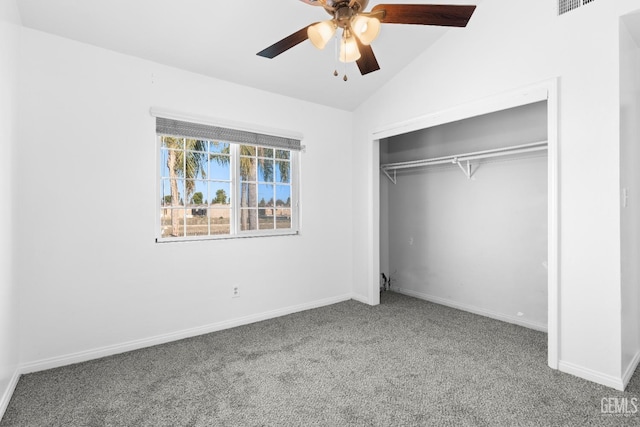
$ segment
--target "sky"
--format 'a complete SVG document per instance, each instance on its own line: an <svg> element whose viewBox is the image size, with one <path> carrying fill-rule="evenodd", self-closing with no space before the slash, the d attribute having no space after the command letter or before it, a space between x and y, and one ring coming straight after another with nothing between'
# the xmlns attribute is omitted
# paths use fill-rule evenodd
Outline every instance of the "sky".
<svg viewBox="0 0 640 427"><path fill-rule="evenodd" d="M232 193L231 184L231 166L229 161L218 162L215 158L209 158L205 167L206 179L200 174L196 177L194 193L201 192L205 201L209 202L215 198L218 190L223 190L229 199ZM271 200L281 200L285 202L291 197L290 177L282 183L281 167L290 168L290 162L286 160L274 160L262 159L262 162L271 162L275 171L274 177L265 176L264 163L258 162L257 175L258 179L257 186L258 203L263 198L267 203ZM171 194L169 175L169 169L167 165L168 149L162 148L160 159L161 189L161 197ZM228 152L228 143L208 143L208 153L223 153ZM184 200L184 179L178 179L182 199ZM229 157L223 154L224 159ZM271 155L274 150L269 150Z"/></svg>

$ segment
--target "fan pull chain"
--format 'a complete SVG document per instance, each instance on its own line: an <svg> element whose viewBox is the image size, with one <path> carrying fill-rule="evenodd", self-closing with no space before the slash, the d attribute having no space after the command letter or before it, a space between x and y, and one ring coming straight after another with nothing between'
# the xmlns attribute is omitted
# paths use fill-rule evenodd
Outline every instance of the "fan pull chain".
<svg viewBox="0 0 640 427"><path fill-rule="evenodd" d="M339 74L337 70L338 66L338 59L339 55L338 42L339 44L338 38L337 31L336 34L334 38L334 53L335 65L333 74L336 78Z"/></svg>
<svg viewBox="0 0 640 427"><path fill-rule="evenodd" d="M345 43L344 56L345 54L344 61L344 74L343 81L345 81L345 83L348 79L346 72L347 60L346 62L347 53L346 44L347 46L347 41L346 36L345 38L343 33L344 45Z"/></svg>

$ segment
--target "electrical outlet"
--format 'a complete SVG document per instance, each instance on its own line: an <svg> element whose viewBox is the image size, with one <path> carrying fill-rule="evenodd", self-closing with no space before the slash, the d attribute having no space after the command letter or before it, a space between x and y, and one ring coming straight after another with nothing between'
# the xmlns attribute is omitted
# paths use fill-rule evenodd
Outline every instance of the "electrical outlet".
<svg viewBox="0 0 640 427"><path fill-rule="evenodd" d="M236 298L240 296L239 290L239 286L238 285L234 285L232 288L232 298Z"/></svg>

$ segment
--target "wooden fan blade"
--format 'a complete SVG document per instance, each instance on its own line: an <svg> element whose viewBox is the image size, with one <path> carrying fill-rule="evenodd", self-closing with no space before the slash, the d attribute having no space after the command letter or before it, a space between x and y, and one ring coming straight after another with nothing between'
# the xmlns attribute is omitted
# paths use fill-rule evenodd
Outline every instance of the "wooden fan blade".
<svg viewBox="0 0 640 427"><path fill-rule="evenodd" d="M376 58L370 45L366 45L362 44L356 36L356 39L361 56L356 62L361 73L363 75L379 70L380 68Z"/></svg>
<svg viewBox="0 0 640 427"><path fill-rule="evenodd" d="M327 5L327 0L299 0L309 5L322 7L326 10L331 13L335 11L335 7ZM356 0L351 0L354 1Z"/></svg>
<svg viewBox="0 0 640 427"><path fill-rule="evenodd" d="M460 27L465 27L470 19L476 7L475 5L434 5L402 4L378 4L372 10L372 12L381 11L385 12L384 16L381 20L382 23L405 24L428 25Z"/></svg>
<svg viewBox="0 0 640 427"><path fill-rule="evenodd" d="M314 6L322 6L325 4L323 4L324 2L317 0L299 0L302 1L304 3Z"/></svg>
<svg viewBox="0 0 640 427"><path fill-rule="evenodd" d="M271 59L290 49L295 46L308 39L307 31L308 27L315 24L312 24L296 32L281 40L261 51L256 54L260 56Z"/></svg>

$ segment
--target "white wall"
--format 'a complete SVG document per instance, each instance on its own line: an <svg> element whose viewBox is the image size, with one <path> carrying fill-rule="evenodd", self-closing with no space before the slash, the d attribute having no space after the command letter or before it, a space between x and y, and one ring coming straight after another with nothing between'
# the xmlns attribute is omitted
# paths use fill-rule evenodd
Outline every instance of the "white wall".
<svg viewBox="0 0 640 427"><path fill-rule="evenodd" d="M0 206L0 419L3 414L14 385L16 372L18 365L18 290L14 279L13 254L14 235L12 231L14 196L13 161L14 157L14 149L17 143L17 129L18 125L17 112L17 65L20 29L19 30L20 18L15 1L2 1L0 5L0 95L0 153L0 192L2 199Z"/></svg>
<svg viewBox="0 0 640 427"><path fill-rule="evenodd" d="M483 0L467 28L451 31L375 94L356 111L354 137L354 188L364 189L354 193L354 218L366 218L372 207L372 150L370 134L373 130L553 78L560 77L559 167L560 171L560 312L560 369L588 379L621 388L620 198L618 34L619 5L614 2L593 2L560 17L556 16L555 1L521 2L502 0ZM370 283L370 262L363 248L372 243L370 237L371 223L354 221L354 291L366 297Z"/></svg>
<svg viewBox="0 0 640 427"><path fill-rule="evenodd" d="M16 265L23 303L21 310L21 361L30 369L39 369L130 348L121 344L133 341L133 347L150 343L143 340L191 331L196 333L305 307L351 298L351 215L348 207L351 193L351 154L349 150L352 114L196 75L27 29L23 31L20 96L20 141L16 179L18 183L16 231L20 237ZM294 236L164 244L155 244L156 172L155 123L148 110L153 106L203 116L302 133L307 150L302 156L302 235ZM240 284L241 298L231 299L231 286Z"/></svg>
<svg viewBox="0 0 640 427"><path fill-rule="evenodd" d="M542 330L547 328L547 163L545 151L518 156L472 162L472 180L468 179L456 165L443 165L398 171L396 185L384 179L380 187L388 187L388 215L381 209L381 222L388 222L388 241L381 235L380 248L388 246L389 270L396 280L394 287L405 293ZM387 150L381 161L390 163L446 156L547 140L547 103L541 102L392 137L380 145Z"/></svg>
<svg viewBox="0 0 640 427"><path fill-rule="evenodd" d="M620 28L620 111L621 181L622 195L627 197L626 208L624 203L621 211L622 313L622 365L623 373L632 374L640 355L640 266L638 262L640 254L640 172L637 167L640 156L638 118L640 114L640 50L626 25L638 25L640 21L637 14L635 17L623 17Z"/></svg>

